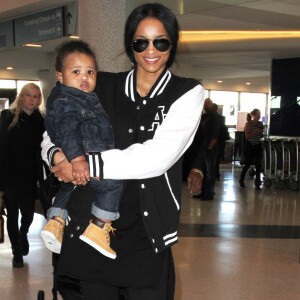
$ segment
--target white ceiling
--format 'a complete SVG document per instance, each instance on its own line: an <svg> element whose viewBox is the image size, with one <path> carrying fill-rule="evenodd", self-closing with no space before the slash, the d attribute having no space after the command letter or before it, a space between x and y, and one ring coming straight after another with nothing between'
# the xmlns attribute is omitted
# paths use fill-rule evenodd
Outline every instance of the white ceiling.
<svg viewBox="0 0 300 300"><path fill-rule="evenodd" d="M203 81L205 88L231 90L241 90L259 92L269 92L269 86L271 62L273 58L279 58L300 57L300 39L290 39L255 40L211 42L201 41L197 43L179 48L174 70L182 75L195 77ZM300 0L285 0L281 1L271 0L220 0L216 1L204 0L165 0L160 2L172 9L177 16L182 30L300 30ZM4 63L11 61L15 63L15 68L30 73L33 69L40 70L49 68L47 62L52 50L61 40L44 43L45 47L41 49L29 49L22 47L0 51L0 77L3 77L1 73ZM59 5L70 1L44 0L22 0L12 1L1 1L0 8L0 20L4 20ZM145 3L150 1L137 0L135 4ZM216 80L223 80L223 84L217 84ZM246 86L244 82L251 82L251 86ZM33 57L38 61L33 63L33 59L29 57ZM108 1L121 1L119 0L104 0Z"/></svg>

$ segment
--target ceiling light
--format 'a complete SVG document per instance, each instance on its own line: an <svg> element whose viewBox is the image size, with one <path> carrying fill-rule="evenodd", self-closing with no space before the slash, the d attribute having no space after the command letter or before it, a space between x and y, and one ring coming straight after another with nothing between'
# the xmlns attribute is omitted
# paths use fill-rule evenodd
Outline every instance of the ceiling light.
<svg viewBox="0 0 300 300"><path fill-rule="evenodd" d="M73 39L79 39L79 36L71 35L70 38Z"/></svg>
<svg viewBox="0 0 300 300"><path fill-rule="evenodd" d="M219 83L220 83L224 82L221 80L216 81Z"/></svg>
<svg viewBox="0 0 300 300"><path fill-rule="evenodd" d="M225 31L220 30L218 31L181 31L181 42L185 43L192 42L201 42L231 41L244 40L271 39L300 38L300 31L264 31L258 30L250 31L244 30L246 31Z"/></svg>
<svg viewBox="0 0 300 300"><path fill-rule="evenodd" d="M22 46L31 47L42 47L42 45L40 44L32 44L28 43L30 44L26 44Z"/></svg>
<svg viewBox="0 0 300 300"><path fill-rule="evenodd" d="M249 82L247 82L246 85L251 85L251 83Z"/></svg>
<svg viewBox="0 0 300 300"><path fill-rule="evenodd" d="M9 66L5 69L9 70L13 70L13 67Z"/></svg>

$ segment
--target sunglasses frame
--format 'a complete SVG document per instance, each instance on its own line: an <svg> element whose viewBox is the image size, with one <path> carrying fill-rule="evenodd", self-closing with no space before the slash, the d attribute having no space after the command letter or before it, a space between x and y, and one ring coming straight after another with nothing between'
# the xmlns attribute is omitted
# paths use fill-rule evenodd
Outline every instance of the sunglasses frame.
<svg viewBox="0 0 300 300"><path fill-rule="evenodd" d="M148 39L136 38L132 43L133 50L138 53L141 53L145 51L149 46L150 40L157 51L158 50L160 52L165 52L169 50L171 46L171 42L166 38L158 38L151 40L152 39ZM147 44L145 48L141 50L142 49L137 49L136 46L138 41L142 41ZM158 44L159 46L159 42L161 42L165 43L166 40L168 43L168 48L165 50L160 50ZM158 45L158 49L157 47Z"/></svg>

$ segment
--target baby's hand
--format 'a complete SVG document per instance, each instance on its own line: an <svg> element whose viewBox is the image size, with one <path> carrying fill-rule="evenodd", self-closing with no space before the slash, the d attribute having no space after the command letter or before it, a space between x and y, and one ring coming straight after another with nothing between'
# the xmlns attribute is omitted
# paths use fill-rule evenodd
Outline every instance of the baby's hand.
<svg viewBox="0 0 300 300"><path fill-rule="evenodd" d="M81 160L80 158L76 158L71 161L72 165L72 173L77 185L86 185L87 182L90 181L89 167L88 164L85 159Z"/></svg>

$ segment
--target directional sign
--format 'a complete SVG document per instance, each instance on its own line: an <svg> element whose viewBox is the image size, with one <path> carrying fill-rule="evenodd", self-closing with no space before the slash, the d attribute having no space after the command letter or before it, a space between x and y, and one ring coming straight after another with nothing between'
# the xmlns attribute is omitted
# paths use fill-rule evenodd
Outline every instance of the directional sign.
<svg viewBox="0 0 300 300"><path fill-rule="evenodd" d="M13 25L13 21L11 20L12 21L8 21L0 23L0 48L6 48L13 47L14 45Z"/></svg>
<svg viewBox="0 0 300 300"><path fill-rule="evenodd" d="M78 3L76 2L71 2L64 6L64 31L66 36L71 35L77 35L77 30L78 10Z"/></svg>
<svg viewBox="0 0 300 300"><path fill-rule="evenodd" d="M64 36L64 16L63 7L57 8L41 12L15 19L14 21L15 29L15 44L18 45L43 41L60 38Z"/></svg>

